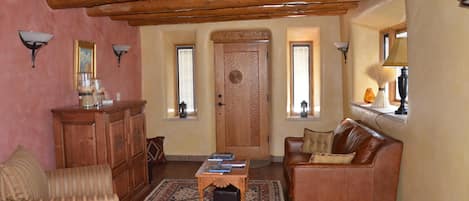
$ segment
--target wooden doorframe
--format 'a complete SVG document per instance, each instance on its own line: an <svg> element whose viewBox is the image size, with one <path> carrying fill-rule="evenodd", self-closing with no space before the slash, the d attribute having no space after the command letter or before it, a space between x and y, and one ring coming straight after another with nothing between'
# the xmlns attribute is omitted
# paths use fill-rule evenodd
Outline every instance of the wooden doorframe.
<svg viewBox="0 0 469 201"><path fill-rule="evenodd" d="M212 41L214 41L214 58L217 51L223 51L223 44L238 43L261 43L267 45L266 68L262 73L265 78L259 80L260 90L259 94L260 100L259 104L260 116L260 135L261 149L260 157L252 158L253 159L266 159L270 160L270 93L271 95L270 86L271 81L270 68L270 60L267 53L270 51L271 32L267 30L236 30L234 31L221 31L213 32L211 36ZM216 113L216 146L217 152L222 152L226 151L224 132L225 127L223 122L219 122L220 113L219 108L216 104L220 101L216 94L222 94L224 90L224 86L217 86L217 83L224 83L224 81L219 79L223 78L224 72L217 68L217 66L224 66L217 62L222 62L222 60L218 60L215 58L215 94L215 105L214 105Z"/></svg>
<svg viewBox="0 0 469 201"><path fill-rule="evenodd" d="M271 38L271 34L269 30L235 30L233 31L217 31L212 33L211 36L211 40L215 43L239 43L260 42L265 42L270 43Z"/></svg>

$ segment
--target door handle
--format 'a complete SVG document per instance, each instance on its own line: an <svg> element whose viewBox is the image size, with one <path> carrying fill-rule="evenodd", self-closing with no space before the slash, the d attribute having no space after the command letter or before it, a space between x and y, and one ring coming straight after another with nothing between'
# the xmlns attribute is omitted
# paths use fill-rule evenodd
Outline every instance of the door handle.
<svg viewBox="0 0 469 201"><path fill-rule="evenodd" d="M223 106L226 105L220 102L218 102L218 106Z"/></svg>

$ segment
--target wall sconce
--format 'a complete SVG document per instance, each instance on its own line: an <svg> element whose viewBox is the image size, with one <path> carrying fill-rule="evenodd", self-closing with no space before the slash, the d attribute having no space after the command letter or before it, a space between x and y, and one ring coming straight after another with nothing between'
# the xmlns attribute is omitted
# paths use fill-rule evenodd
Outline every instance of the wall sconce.
<svg viewBox="0 0 469 201"><path fill-rule="evenodd" d="M469 7L469 0L459 0L460 2L460 6L463 7Z"/></svg>
<svg viewBox="0 0 469 201"><path fill-rule="evenodd" d="M343 53L344 57L344 62L347 63L347 54L349 46L349 43L347 42L334 42L334 44L337 49Z"/></svg>
<svg viewBox="0 0 469 201"><path fill-rule="evenodd" d="M118 58L118 66L120 67L121 56L126 53L127 53L130 48L130 46L128 45L112 45L112 46L114 53Z"/></svg>
<svg viewBox="0 0 469 201"><path fill-rule="evenodd" d="M35 59L39 49L44 46L48 44L48 40L49 42L53 37L53 35L48 33L24 31L19 30L18 32L21 40L25 47L26 46L29 50L30 48L32 52L31 57L32 55L32 68L35 68Z"/></svg>

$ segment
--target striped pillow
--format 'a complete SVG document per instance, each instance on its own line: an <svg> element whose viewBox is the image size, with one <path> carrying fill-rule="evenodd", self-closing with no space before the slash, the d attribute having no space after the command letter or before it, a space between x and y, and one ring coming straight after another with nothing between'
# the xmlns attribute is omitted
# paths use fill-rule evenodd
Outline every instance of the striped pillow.
<svg viewBox="0 0 469 201"><path fill-rule="evenodd" d="M0 164L0 200L31 200L48 199L48 183L46 174L39 164L32 155L21 146L20 145L8 160Z"/></svg>

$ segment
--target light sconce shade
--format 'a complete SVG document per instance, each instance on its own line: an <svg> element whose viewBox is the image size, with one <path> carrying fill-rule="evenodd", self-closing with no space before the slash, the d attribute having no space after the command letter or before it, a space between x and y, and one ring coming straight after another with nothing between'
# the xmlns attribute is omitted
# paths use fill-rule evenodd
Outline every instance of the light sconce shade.
<svg viewBox="0 0 469 201"><path fill-rule="evenodd" d="M114 53L118 58L118 66L120 67L121 56L126 53L127 53L130 48L130 46L128 45L117 45L116 44L112 45L112 46Z"/></svg>
<svg viewBox="0 0 469 201"><path fill-rule="evenodd" d="M347 42L334 42L334 46L341 52L343 53L344 57L344 62L347 63L347 54L349 46L349 43Z"/></svg>
<svg viewBox="0 0 469 201"><path fill-rule="evenodd" d="M35 32L23 31L19 30L18 32L21 40L25 47L26 47L32 51L31 57L32 61L32 68L36 67L35 66L35 59L39 49L44 46L48 44L48 43L53 37L53 35L48 33Z"/></svg>
<svg viewBox="0 0 469 201"><path fill-rule="evenodd" d="M469 0L459 0L460 2L460 6L465 7L469 7Z"/></svg>
<svg viewBox="0 0 469 201"><path fill-rule="evenodd" d="M399 108L395 112L395 114L403 115L407 114L407 109L405 105L407 94L408 79L407 68L408 64L407 55L407 38L397 38L394 43L391 49L388 57L384 63L383 66L397 67L401 67L401 74L398 78L398 88L399 94L401 99Z"/></svg>

